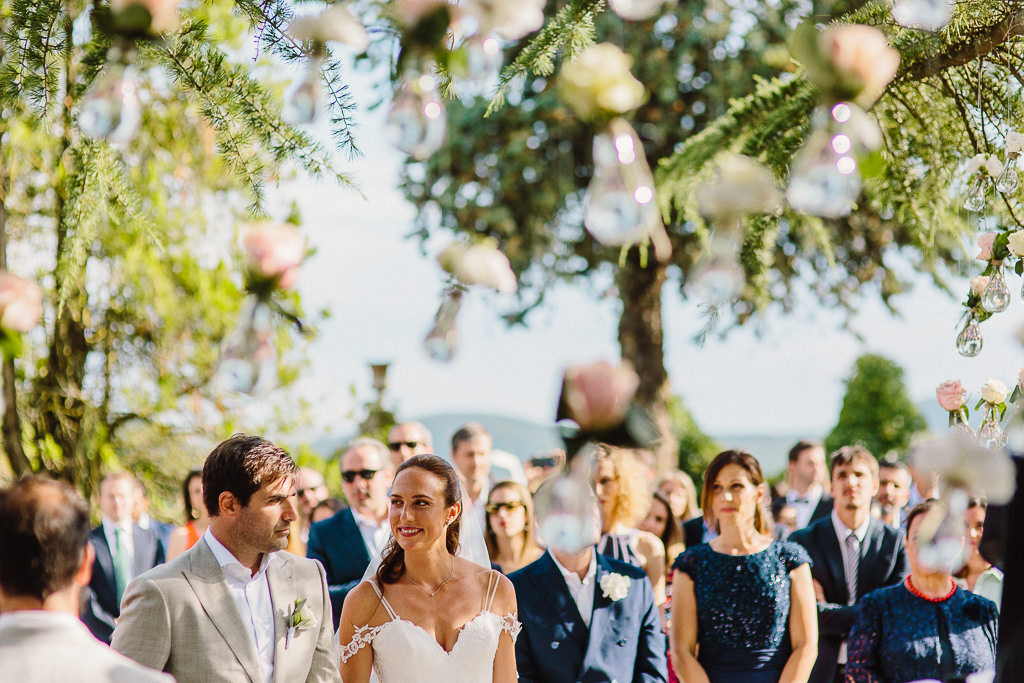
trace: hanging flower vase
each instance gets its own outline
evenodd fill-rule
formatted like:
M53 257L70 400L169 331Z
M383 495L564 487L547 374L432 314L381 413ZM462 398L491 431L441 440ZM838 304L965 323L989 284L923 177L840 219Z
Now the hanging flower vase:
M994 449L1001 448L1005 442L1005 438L1000 427L999 421L998 408L992 404L985 404L985 416L981 425L977 433L977 438L980 444L987 448Z
M973 311L969 316L964 326L956 339L956 347L957 351L961 356L968 357L976 357L982 349L983 343L980 326Z
M861 191L861 177L855 155L857 146L861 143L860 136L851 124L855 116L859 121L862 110L851 104L839 103L832 107L818 107L812 115L810 131L805 144L797 154L791 167L787 195L788 202L794 209L813 215L830 218L845 216L850 213Z
M996 313L1004 311L1009 306L1011 295L1003 277L1001 263L994 263L993 272L981 296L981 304L988 311L992 313Z
M1017 161L1020 154L1010 154L1008 160L996 181L996 189L1003 194L1013 194L1017 189L1019 185L1019 178L1017 168Z
M226 340L222 350L217 372L217 382L225 388L236 392L252 394L263 388L268 388L276 368L276 350L272 338L272 311L268 302L256 296L249 296L243 304L237 327Z
M457 345L457 317L461 307L464 291L462 287L454 285L446 289L443 299L435 316L434 325L424 340L424 347L431 359L448 362L453 359Z

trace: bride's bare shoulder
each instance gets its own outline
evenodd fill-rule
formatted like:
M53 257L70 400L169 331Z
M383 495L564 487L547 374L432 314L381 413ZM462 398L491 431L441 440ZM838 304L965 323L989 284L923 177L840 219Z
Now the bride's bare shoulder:
M373 623L375 615L381 608L382 602L380 597L368 581L362 581L346 595L343 606L342 615L342 625L364 625Z

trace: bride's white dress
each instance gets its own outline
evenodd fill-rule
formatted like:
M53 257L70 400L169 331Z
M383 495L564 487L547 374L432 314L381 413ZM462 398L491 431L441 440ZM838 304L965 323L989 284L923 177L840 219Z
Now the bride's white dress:
M363 646L371 645L373 652L373 670L381 683L492 683L494 659L501 634L506 631L515 639L522 627L515 614L500 616L490 611L497 587L497 572L491 572L484 609L462 627L451 651L447 651L423 628L400 617L384 597L375 582L370 582L380 597L391 620L379 625L357 627L351 641L340 649L343 662L355 655Z

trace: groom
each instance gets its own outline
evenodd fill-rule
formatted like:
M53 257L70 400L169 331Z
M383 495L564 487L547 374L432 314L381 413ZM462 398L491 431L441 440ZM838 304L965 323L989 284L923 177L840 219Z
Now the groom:
M202 477L205 503L211 517L209 529L193 547L170 562L138 576L125 590L120 617L111 642L114 649L147 666L173 674L179 683L205 682L291 683L297 681L339 681L328 592L324 571L318 563L284 552L291 522L297 519L295 484L296 466L285 451L260 437L236 434L216 447L205 461Z
M538 560L509 576L517 595L519 614L523 629L515 645L519 683L664 683L666 679L666 639L661 627L651 585L644 571L632 565L598 554L592 544L577 552L566 552L549 548Z

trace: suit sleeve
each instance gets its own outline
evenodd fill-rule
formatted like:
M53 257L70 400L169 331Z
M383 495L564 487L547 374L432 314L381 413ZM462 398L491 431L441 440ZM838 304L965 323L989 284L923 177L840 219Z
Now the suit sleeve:
M322 617L316 647L314 651L312 663L306 680L310 683L328 682L335 683L341 683L338 653L334 636L333 621ZM331 614L332 607L324 569L320 562L315 563L321 585L322 599L322 612L324 616Z
M526 618L522 618L524 610L528 608L520 601L519 605L522 627L522 631L515 640L515 649L516 665L519 683L536 683L538 675L532 650L530 628L530 624ZM512 584L518 594L521 594L522 586L517 582Z
M823 603L819 602L816 606L818 618L819 635L836 635L845 638L854 624L858 611L858 605L842 605L834 603Z
M635 582L643 587L643 613L639 638L637 655L633 678L634 683L667 683L666 636L661 627L659 612L654 602L653 590L649 582L645 580Z
M150 668L162 671L166 670L170 654L171 634L171 621L166 599L157 583L143 576L129 583L124 594L122 602L122 611L113 634L111 645L115 650L141 664Z

